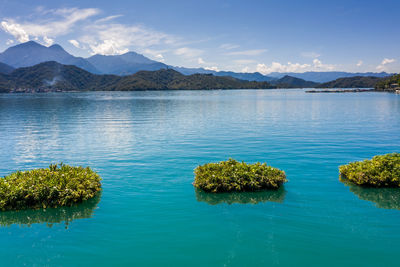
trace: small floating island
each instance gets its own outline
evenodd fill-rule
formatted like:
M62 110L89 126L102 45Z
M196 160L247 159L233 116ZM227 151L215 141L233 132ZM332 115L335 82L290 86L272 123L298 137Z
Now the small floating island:
M349 182L356 185L368 187L392 187L396 188L400 187L400 153L391 153L390 154L374 156L371 160L366 160L357 162L353 162L339 167L340 175L340 181L345 182Z
M258 191L272 189L278 189L283 183L287 182L285 172L276 168L269 166L265 163L247 164L243 162L239 162L233 159L229 159L229 160L216 163L210 163L199 166L194 170L195 178L193 185L197 188L201 189L206 192L216 193L223 192L245 192Z
M9 210L37 209L42 208L53 208L63 206L70 206L76 203L80 203L94 197L101 189L101 179L99 175L88 167L75 167L62 164L51 164L49 168L37 169L26 171L18 171L11 174L0 179L0 210L4 211Z

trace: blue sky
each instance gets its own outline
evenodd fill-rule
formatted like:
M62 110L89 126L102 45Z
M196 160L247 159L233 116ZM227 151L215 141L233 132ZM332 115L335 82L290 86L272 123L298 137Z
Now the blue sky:
M238 1L234 0L170 1L90 1L86 0L52 1L22 1L0 0L0 50L28 40L35 40L47 46L57 42L73 55L87 57L95 53L108 55L134 51L171 65L250 72L258 71L266 74L272 72L294 72L339 70L355 72L379 71L400 72L400 0L362 1L347 0L325 1L285 1Z

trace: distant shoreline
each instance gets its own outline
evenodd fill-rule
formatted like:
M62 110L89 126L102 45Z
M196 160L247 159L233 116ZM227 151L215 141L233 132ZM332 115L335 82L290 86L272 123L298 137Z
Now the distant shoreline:
M320 90L312 90L304 91L307 93L346 93L363 92L375 92L379 90L377 90L372 88L370 89L361 89L357 88L359 89L336 89L326 90L328 89Z

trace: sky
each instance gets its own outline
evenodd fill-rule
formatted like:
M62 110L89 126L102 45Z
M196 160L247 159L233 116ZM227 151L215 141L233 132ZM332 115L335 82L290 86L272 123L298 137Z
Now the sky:
M225 0L179 1L173 0L155 1L151 0L141 1L80 0L56 1L0 0L0 52L19 43L33 40L45 45L59 44L70 53L76 56L88 57L95 54L114 55L134 51L150 58L170 65L242 72L259 72L266 74L275 72L336 71L363 72L400 72L400 0L363 1L347 0L301 0L273 0L255 1Z

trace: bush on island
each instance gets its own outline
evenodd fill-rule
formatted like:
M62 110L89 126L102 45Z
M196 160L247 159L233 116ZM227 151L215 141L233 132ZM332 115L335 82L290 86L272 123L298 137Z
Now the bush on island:
M37 169L26 171L18 171L11 174L0 179L0 210L18 210L31 208L35 209L40 208L46 208L64 206L70 206L76 203L82 202L94 197L101 189L101 179L99 175L88 167L73 167L62 163L60 164L53 164L44 169Z
M257 191L269 189L278 189L281 185L287 181L284 171L268 166L264 163L247 164L243 162L239 162L233 159L216 163L210 163L197 167L194 171L195 175L194 186L207 192L214 192L212 193L222 192Z
M340 175L340 180L343 182L350 182L354 184L362 186L375 187L400 187L400 153L392 153L390 154L374 156L371 160L366 160L357 162L353 162L339 167Z

